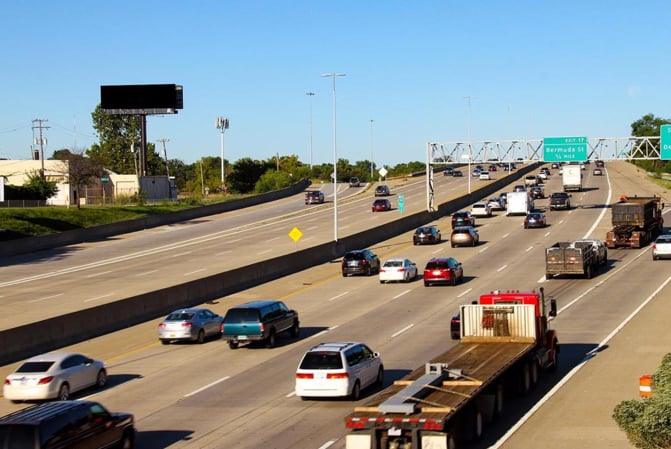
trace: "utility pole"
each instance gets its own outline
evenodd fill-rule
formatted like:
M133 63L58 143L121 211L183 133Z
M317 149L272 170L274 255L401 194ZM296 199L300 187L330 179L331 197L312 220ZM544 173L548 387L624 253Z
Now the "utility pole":
M46 119L35 119L31 121L33 122L32 130L39 129L39 142L40 148L41 170L41 174L44 178L45 171L44 156L44 146L46 142L46 138L43 137L43 130L49 129L49 126L44 126L43 123L49 121ZM38 142L32 142L35 144Z
M305 94L309 97L310 101L310 106L309 111L310 109L309 118L310 140L310 169L312 169L313 165L313 137L312 114L312 97L316 94L312 92L308 92Z
M224 149L224 131L229 128L229 119L225 117L221 116L216 118L215 123L215 127L220 130L221 137L220 140L221 164L221 191L226 194L225 177Z
M169 142L169 139L163 138L157 140L157 142L161 143L163 147L163 152L166 168L167 181L168 195L168 199L172 201L172 187L170 179L169 169L168 162L166 146L166 143Z

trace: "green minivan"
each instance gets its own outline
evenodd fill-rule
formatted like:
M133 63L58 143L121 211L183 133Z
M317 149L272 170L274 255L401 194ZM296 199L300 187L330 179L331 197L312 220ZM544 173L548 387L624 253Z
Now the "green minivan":
M263 301L255 301L236 306L228 310L221 326L221 336L229 345L231 349L236 349L241 342L264 341L267 347L275 347L277 335L283 332L289 332L292 337L297 338L300 331L298 313L294 310L289 309L283 302L274 300L267 300Z

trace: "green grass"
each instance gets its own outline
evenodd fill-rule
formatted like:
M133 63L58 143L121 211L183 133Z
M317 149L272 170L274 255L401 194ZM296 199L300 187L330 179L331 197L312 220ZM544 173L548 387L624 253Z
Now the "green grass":
M158 204L142 205L96 206L85 206L80 209L73 207L53 206L29 208L0 208L0 240L7 240L25 237L46 235L74 229L86 228L109 223L134 219L172 212L222 201L222 198L214 198L205 202L198 201L174 202L167 202ZM239 196L231 195L226 197L225 201L239 198Z

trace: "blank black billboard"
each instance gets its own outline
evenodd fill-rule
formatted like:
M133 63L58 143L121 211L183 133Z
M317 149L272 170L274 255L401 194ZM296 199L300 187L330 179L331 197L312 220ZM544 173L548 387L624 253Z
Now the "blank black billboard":
M183 109L183 93L182 86L171 84L150 84L146 85L109 85L100 87L102 109L111 110L145 110L149 111L162 110L173 112L177 109Z

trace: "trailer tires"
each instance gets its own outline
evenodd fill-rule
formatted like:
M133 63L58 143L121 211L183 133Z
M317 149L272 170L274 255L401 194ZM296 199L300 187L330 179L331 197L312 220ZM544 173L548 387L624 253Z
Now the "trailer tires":
M553 277L553 275L548 273L547 272L545 276L546 280L551 280Z
M482 413L479 409L475 409L473 417L473 426L472 439L474 442L478 442L482 439L484 432L484 421Z
M531 389L531 377L530 366L527 362L521 367L520 378L520 394L523 396L527 395Z
M588 265L586 268L585 272L585 276L587 279L591 279L592 277L592 265Z
M530 365L530 385L532 389L536 387L538 383L539 377L539 365L535 361L531 361L529 365Z

